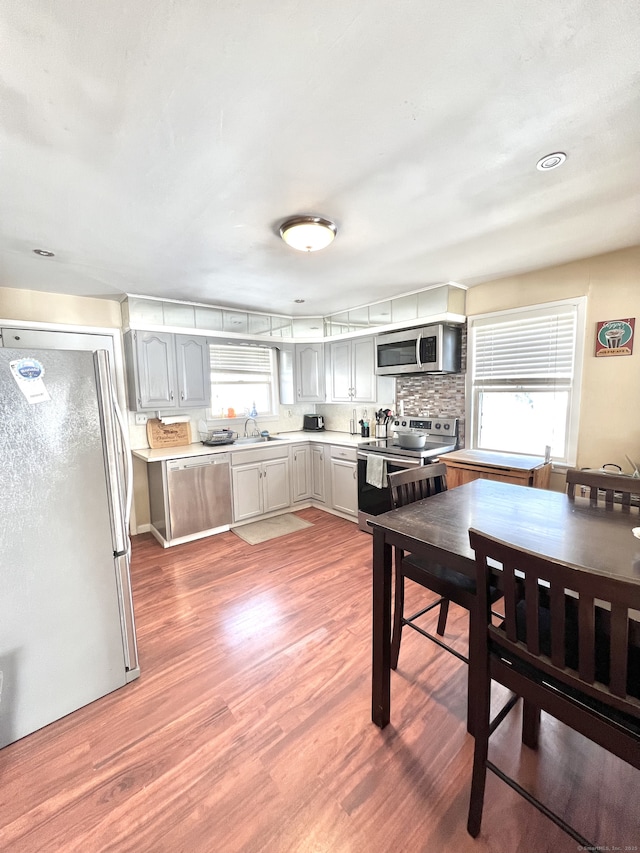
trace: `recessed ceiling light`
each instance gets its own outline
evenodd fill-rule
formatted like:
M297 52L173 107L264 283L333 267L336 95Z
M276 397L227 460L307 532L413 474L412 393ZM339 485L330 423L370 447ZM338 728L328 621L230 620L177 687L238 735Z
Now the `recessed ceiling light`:
M283 222L279 229L280 236L287 245L299 251L311 252L325 248L332 242L337 232L336 224L319 216L295 216Z
M305 300L299 298L294 300L294 302L298 304L301 304L305 302Z
M34 249L33 252L39 256L44 257L55 257L54 253L48 250L42 249Z
M537 162L536 168L541 171L546 171L554 169L558 167L564 163L566 159L566 154L562 152L556 152L545 156Z

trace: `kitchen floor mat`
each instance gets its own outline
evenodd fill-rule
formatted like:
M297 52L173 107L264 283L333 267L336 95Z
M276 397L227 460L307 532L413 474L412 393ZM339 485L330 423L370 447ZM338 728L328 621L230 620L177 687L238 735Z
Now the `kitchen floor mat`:
M232 529L232 532L249 544L254 545L301 530L314 525L292 514L284 514L271 518L258 521Z

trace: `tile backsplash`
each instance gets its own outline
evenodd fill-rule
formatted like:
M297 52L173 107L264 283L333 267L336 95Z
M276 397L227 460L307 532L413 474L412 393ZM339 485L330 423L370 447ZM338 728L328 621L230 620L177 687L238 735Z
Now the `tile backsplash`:
M465 326L462 335L462 372L458 374L438 375L410 375L396 377L396 408L399 412L403 403L405 414L428 416L453 417L459 418L459 447L465 446L465 421L466 363L467 335Z

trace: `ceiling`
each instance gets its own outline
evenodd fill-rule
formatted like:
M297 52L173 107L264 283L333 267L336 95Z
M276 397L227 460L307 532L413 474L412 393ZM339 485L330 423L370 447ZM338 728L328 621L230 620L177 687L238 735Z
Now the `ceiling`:
M299 316L326 314L453 280L467 286L640 243L639 165L640 135L640 13L637 0L521 0L511 3L495 0L327 0L323 2L242 0L4 0L0 9L0 286L110 298L132 293ZM283 244L277 228L286 217L307 213L331 218L339 228L335 241L322 252L300 253ZM535 169L538 158L555 151L567 152L565 165L546 174ZM36 257L34 248L53 250L55 258Z

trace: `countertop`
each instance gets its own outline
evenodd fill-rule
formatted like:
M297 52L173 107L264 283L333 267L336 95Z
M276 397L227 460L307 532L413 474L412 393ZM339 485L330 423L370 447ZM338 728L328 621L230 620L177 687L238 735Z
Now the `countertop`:
M147 462L151 462L222 453L235 452L241 452L246 449L254 449L272 446L282 443L310 442L355 447L361 442L368 440L362 438L359 434L353 435L345 432L331 431L297 431L274 434L277 440L272 442L259 442L251 444L229 444L217 446L206 446L199 442L181 446L157 449L144 448L131 450L134 456Z
M544 457L469 449L463 449L444 454L439 457L441 462L449 462L461 464L483 465L492 467L507 468L514 470L532 470L545 465Z

